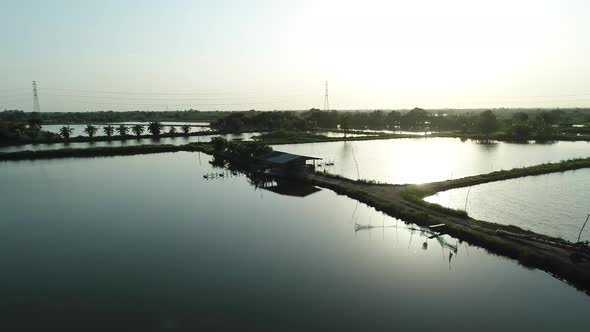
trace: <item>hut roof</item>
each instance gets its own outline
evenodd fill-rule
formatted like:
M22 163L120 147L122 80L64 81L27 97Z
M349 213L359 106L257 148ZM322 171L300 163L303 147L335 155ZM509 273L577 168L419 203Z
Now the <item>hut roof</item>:
M274 151L267 154L258 157L258 160L269 163L282 165L297 161L306 160L318 160L322 158L319 158L306 156L293 154L279 151Z

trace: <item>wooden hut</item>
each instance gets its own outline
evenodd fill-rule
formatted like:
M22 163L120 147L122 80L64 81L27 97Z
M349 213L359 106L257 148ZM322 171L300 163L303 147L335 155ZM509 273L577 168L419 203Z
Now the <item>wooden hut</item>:
M258 159L259 170L262 174L280 177L301 177L309 174L313 172L315 168L315 160L320 160L321 158L312 157L294 154L278 151L274 151L256 158ZM307 163L311 161L314 163Z

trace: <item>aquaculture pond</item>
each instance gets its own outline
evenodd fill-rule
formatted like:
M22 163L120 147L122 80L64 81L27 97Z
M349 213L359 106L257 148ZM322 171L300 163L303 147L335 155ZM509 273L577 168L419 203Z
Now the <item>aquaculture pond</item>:
M5 330L55 330L55 326L128 330L193 330L197 329L286 330L393 330L423 329L448 331L485 329L490 330L584 330L590 322L590 297L544 272L521 267L515 261L496 256L447 236L430 240L427 233L334 192L313 187L273 182L258 188L243 175L211 167L209 155L183 152L126 157L0 162L0 233L2 272L0 278L0 326Z
M499 142L489 143L481 143L471 140L463 140L456 138L410 138L406 139L397 139L362 141L277 145L275 149L288 152L322 158L335 164L329 167L322 166L317 169L355 179L360 178L395 184L412 183L423 183L457 178L525 166L529 166L547 162L557 162L561 160L579 157L590 157L590 144L586 142L559 142L543 144L523 144Z
M572 241L577 241L582 226L590 211L590 168L572 171L527 177L478 185L467 188L459 188L438 193L425 200L456 209L466 209L469 215L474 218L504 224L511 224L540 233L560 237ZM581 241L590 241L590 224L581 235Z
M64 143L42 144L33 144L4 146L0 146L0 153L5 152L13 152L31 150L31 151L42 150L50 150L68 148L108 147L129 146L151 144L164 144L181 145L194 142L209 142L212 137L219 136L223 137L229 140L251 140L252 136L260 135L259 131L251 133L243 133L219 135L206 135L181 137L155 138L141 138L139 139L131 137L125 140L102 141L96 142L78 142Z
M146 138L136 139L131 136L125 140L120 140L93 142L79 142L63 143L41 144L30 144L20 145L0 146L0 153L23 151L30 150L34 151L39 150L50 150L68 148L108 147L127 146L150 144L165 144L180 145L195 142L209 142L212 137L219 136L223 137L229 140L252 140L252 137L262 134L260 132L252 132L248 133L238 133L218 135L206 135L182 137L164 138ZM333 132L317 132L317 133L331 138L344 137L345 133ZM199 127L193 127L192 131L209 131L209 128ZM362 133L357 135L347 135L350 137L367 136ZM178 127L177 132L182 132ZM103 136L101 131L100 136Z

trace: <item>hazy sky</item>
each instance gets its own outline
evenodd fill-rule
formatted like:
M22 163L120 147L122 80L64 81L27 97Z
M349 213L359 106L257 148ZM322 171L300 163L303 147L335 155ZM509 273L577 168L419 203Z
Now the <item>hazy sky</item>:
M185 1L181 0L155 1L57 1L0 0L0 108L32 110L31 81L38 80L41 111L127 110L132 109L200 109L204 110L255 109L306 109L324 106L324 80L329 80L331 109L512 107L555 107L590 106L590 1L583 0L403 1L320 1Z

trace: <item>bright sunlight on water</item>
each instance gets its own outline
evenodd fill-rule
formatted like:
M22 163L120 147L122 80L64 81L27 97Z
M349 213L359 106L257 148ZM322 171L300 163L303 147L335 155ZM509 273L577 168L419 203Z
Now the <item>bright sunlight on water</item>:
M327 190L307 190L307 196L287 196L252 186L246 177L209 166L210 156L183 152L127 157L49 160L0 163L0 208L4 214L0 227L1 259L4 271L0 276L1 325L16 323L39 331L49 322L88 322L104 328L147 327L192 329L218 327L248 329L308 330L313 329L386 330L401 329L473 330L480 329L501 330L508 325L517 329L558 330L565 321L583 331L590 315L590 298L544 272L526 269L514 262L446 236L433 240L417 227L389 217L369 207ZM355 223L374 227L355 231ZM202 178L205 174L217 174L216 180Z

